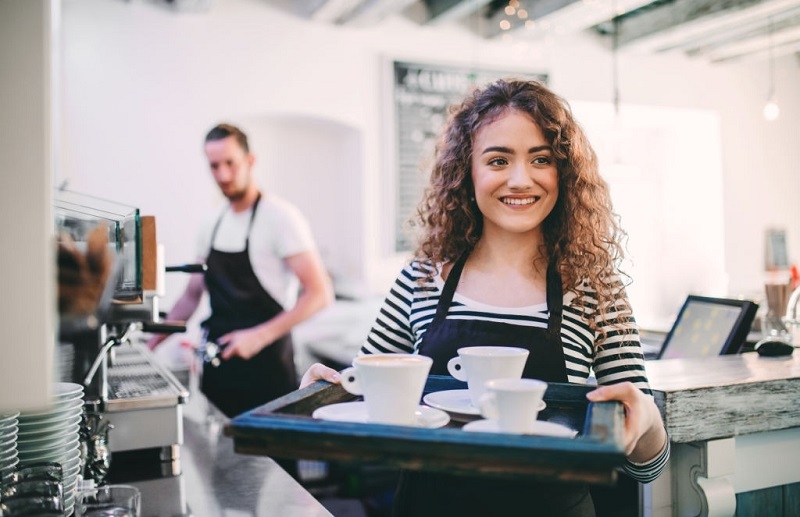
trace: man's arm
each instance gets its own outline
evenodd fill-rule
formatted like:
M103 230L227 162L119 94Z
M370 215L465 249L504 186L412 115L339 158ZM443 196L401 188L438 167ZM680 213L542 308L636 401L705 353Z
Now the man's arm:
M170 311L166 319L169 321L187 321L196 310L200 302L205 289L204 275L201 273L190 274L190 278L186 288L181 296ZM169 336L169 334L160 334L154 336L148 340L147 345L152 351Z
M299 279L301 286L301 293L294 307L281 313L264 323L251 328L232 332L221 337L217 341L221 344L229 344L222 352L223 359L236 356L248 359L286 334L294 327L333 302L334 298L333 288L329 277L317 252L313 250L299 253L284 259L289 267Z

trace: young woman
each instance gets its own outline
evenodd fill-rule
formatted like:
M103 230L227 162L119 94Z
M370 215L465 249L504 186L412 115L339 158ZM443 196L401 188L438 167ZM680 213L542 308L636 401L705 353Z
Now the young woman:
M650 482L661 473L669 457L669 441L648 385L637 329L617 265L624 254L620 241L624 234L613 215L608 187L599 174L596 156L565 101L537 82L503 79L475 92L452 111L439 143L429 185L417 215L422 234L414 259L402 270L388 296L360 353L412 352L433 357L432 374L447 374L446 363L464 343L490 343L528 348L530 354L523 376L554 382L585 383L593 371L599 387L588 395L591 401L618 400L625 405L626 472L637 481ZM534 515L589 516L596 514L586 486L518 481L501 481L410 471L402 476L395 503L398 515L511 515L525 507ZM336 382L335 372L316 364L304 376L305 385L317 377Z

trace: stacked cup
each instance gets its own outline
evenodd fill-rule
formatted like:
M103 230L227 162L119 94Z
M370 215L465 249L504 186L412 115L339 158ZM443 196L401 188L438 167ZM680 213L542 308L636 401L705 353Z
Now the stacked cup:
M494 346L473 346L458 348L458 355L449 360L447 367L450 374L457 379L467 382L471 403L474 408L480 408L480 399L486 389L486 382L496 379L521 379L529 353L526 349L514 347Z
M492 346L473 346L458 349L458 355L448 362L448 370L452 376L467 383L472 406L480 411L482 415L496 425L496 429L503 432L518 433L532 433L536 424L539 412L544 406L543 397L548 384L541 380L521 378L529 353L526 349L514 347Z
M81 460L80 456L79 431L83 413L83 386L72 383L56 383L49 407L45 410L21 413L18 418L17 450L19 459L18 469L45 463L60 464L64 514L70 516L74 508L75 490L77 484Z

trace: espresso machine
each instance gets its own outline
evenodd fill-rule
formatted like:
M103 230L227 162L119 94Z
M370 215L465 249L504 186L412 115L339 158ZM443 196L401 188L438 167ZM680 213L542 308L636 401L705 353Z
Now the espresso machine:
M151 468L176 475L180 473L179 452L183 442L182 409L190 393L170 371L161 365L142 341L141 332L175 333L186 331L185 323L160 323L158 301L163 283L163 267L157 243L154 217L141 215L137 208L60 189L54 196L56 231L65 246L59 246L59 343L56 351L59 381L83 384L85 417L82 433L88 449L96 453L95 464L88 458L84 476L102 482L111 463L130 451L137 459L152 458ZM69 266L88 263L81 273L62 274ZM81 302L84 291L94 296L89 304Z

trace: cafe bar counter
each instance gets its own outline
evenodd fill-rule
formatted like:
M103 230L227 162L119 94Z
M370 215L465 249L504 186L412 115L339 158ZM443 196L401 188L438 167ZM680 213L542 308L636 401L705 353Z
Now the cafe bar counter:
M670 464L659 479L643 487L641 514L655 517L692 516L800 516L800 350L790 357L776 358L760 357L755 353L699 359L673 359L647 362L647 371L672 442L672 454ZM162 464L164 475L143 477L112 463L112 482L128 482L142 489L143 517L159 516L280 515L303 517L333 515L327 508L267 456L234 453L234 439L224 436L223 429L228 421L195 389L184 409L184 442L180 449L180 459L172 465Z
M672 442L671 463L659 479L644 487L644 515L658 517L685 516L753 516L786 517L800 515L800 349L789 357L762 357L754 352L700 359L674 359L647 362L647 371Z
M232 440L222 434L222 430L227 420L198 390L193 390L184 409L183 424L184 440L178 451L179 458L169 462L159 462L157 458L148 457L151 451L129 451L123 454L112 453L112 464L107 483L132 484L140 489L142 497L142 517L219 517L225 515L315 517L330 517L332 513L273 460L267 457L235 454Z

